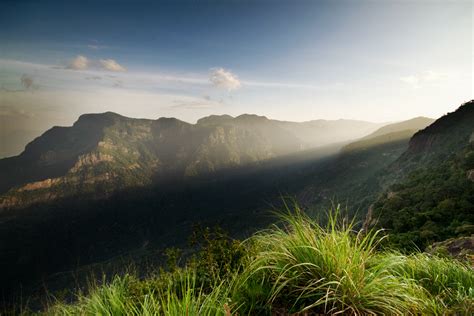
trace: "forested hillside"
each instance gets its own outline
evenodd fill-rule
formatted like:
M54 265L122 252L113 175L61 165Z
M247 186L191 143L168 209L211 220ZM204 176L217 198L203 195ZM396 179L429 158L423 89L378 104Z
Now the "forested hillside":
M403 247L419 247L423 249L428 245L434 242L457 236L468 236L474 233L474 111L474 105L472 101L463 105L456 111L441 118L427 128L419 132L411 139L408 150L388 168L381 180L392 184L373 205L372 221L377 222L379 226L388 229L392 236L392 242Z

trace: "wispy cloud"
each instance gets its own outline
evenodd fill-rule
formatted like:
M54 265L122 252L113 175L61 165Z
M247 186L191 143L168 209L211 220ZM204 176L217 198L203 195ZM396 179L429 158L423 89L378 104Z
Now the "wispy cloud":
M209 77L209 81L216 87L225 89L229 91L235 90L241 88L241 83L237 76L231 72L222 68L212 68Z
M193 110L198 109L210 109L215 108L215 105L213 104L208 103L200 101L189 101L175 100L173 105L170 106L170 108L176 108Z
M66 68L74 70L80 70L95 69L111 71L116 72L125 72L126 68L113 59L101 59L97 61L91 60L85 56L81 55L77 55L74 59L71 60Z
M87 47L88 48L92 50L100 50L109 48L109 46L102 45L96 44L88 44Z
M104 69L110 71L119 72L123 72L127 69L118 63L113 59L100 59L99 62L103 70Z
M100 76L89 76L84 78L87 80L100 80L103 78Z
M245 86L249 86L267 88L278 88L301 89L318 90L325 89L323 90L334 89L344 87L344 83L324 84L318 84L320 85L310 84L295 83L287 82L278 82L256 81L241 81Z
M409 85L414 88L419 88L427 84L428 84L442 80L448 77L447 76L447 75L433 71L424 71L424 72L412 75L404 76L405 77L400 77L400 81L404 83Z
M195 110L198 109L212 109L222 105L225 102L221 99L217 100L212 99L212 97L208 95L204 95L201 99L193 98L189 98L174 100L170 108L179 109Z

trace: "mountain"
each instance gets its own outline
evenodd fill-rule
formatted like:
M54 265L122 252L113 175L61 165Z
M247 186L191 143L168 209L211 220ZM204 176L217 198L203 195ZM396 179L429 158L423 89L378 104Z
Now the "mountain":
M412 119L391 124L386 125L378 129L374 132L364 137L363 139L371 139L379 136L405 131L412 131L414 133L432 124L435 120L430 118L424 117L417 117Z
M415 246L422 249L434 242L442 241L451 237L468 236L474 232L474 100L462 105L457 111L447 114L426 128L416 133L410 141L408 149L384 171L379 180L386 189L380 195L373 205L367 221L375 225L388 229L392 236L391 241L398 246L409 248Z
M358 141L352 143L344 147L342 151L347 151L358 150L371 147L377 145L392 142L411 138L416 132L432 124L435 120L430 118L422 117L417 117L409 120L387 125L380 128L374 132L364 137Z
M348 120L341 119L339 120L315 120L299 123L284 121L275 121L280 127L292 133L293 134L310 147L320 146L338 142L347 142L365 136L380 127L385 125L387 123L368 123L364 121Z
M128 118L111 112L100 114L84 114L70 127L54 127L26 146L25 151L18 156L0 160L0 170L5 176L0 181L0 208L11 207L56 199L74 195L91 195L97 197L106 197L114 192L125 188L145 186L170 179L174 180L202 175L283 156L327 143L327 139L318 135L334 128L351 131L331 136L335 142L344 140L351 135L357 136L364 131L373 130L378 124L356 121L325 121L298 123L274 121L262 116L245 114L234 118L230 116L213 116L202 118L194 125L172 118L161 118L154 120ZM292 133L292 126L297 131Z
M354 213L365 213L364 211L373 201L377 193L381 190L379 178L381 173L393 163L408 149L410 138L419 130L423 129L435 120L421 117L409 120L387 125L360 139L345 145L334 159L329 161L323 168L317 167L306 172L307 183L302 191L298 193L300 202L308 208L313 209L317 212L334 202L350 206L350 211Z

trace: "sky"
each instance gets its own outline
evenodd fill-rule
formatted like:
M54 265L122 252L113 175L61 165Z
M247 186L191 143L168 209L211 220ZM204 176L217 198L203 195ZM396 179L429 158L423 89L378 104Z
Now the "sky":
M254 113L276 119L298 121L318 119L354 119L381 122L398 121L418 116L438 117L457 108L460 104L473 98L473 1L269 1L198 1L115 1L111 0L81 1L40 1L2 0L0 6L0 147L8 135L39 134L54 125L70 125L83 113L113 111L127 116L144 118L175 117L190 122L211 114L231 114Z

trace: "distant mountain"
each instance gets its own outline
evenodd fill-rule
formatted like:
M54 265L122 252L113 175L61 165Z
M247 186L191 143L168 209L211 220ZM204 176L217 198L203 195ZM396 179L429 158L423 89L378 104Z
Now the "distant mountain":
M317 121L301 123L283 122L268 119L262 116L245 114L234 118L230 116L211 116L200 119L196 124L190 124L174 118L162 118L154 120L128 118L111 112L100 114L84 114L70 127L54 127L27 145L24 152L18 156L0 160L0 170L4 176L0 180L0 207L9 207L51 200L79 194L87 194L97 197L105 197L120 189L143 186L169 179L178 179L201 175L286 155L325 144L331 139L337 142L374 130L379 124L356 121Z
M319 147L331 144L350 141L364 136L374 131L378 128L385 125L385 123L374 123L365 121L340 119L338 120L315 120L303 122L296 122L273 120L268 119L263 116L245 114L234 118L228 115L212 115L198 120L197 125L208 125L260 124L266 123L283 129L296 137L305 148Z
M341 120L315 120L299 123L284 121L275 121L280 127L292 133L310 147L320 146L338 142L347 142L365 136L380 127L385 125L387 123L370 123L363 121L339 119Z
M352 143L344 147L343 151L359 150L381 144L402 140L406 139L407 140L411 138L416 132L432 124L435 120L430 118L422 117L412 119L384 126L374 132L364 137L360 140Z
M414 133L432 124L436 120L431 118L423 117L419 117L404 121L386 125L378 129L374 132L364 137L363 139L371 139L379 136L406 131L412 131Z
M318 168L307 172L307 185L299 194L300 200L306 207L314 209L326 207L333 202L346 203L352 211L362 213L373 201L376 194L380 191L379 178L379 173L394 162L408 149L410 138L418 131L424 128L435 120L421 117L409 120L387 125L360 139L343 146L337 158L332 160L323 168Z

